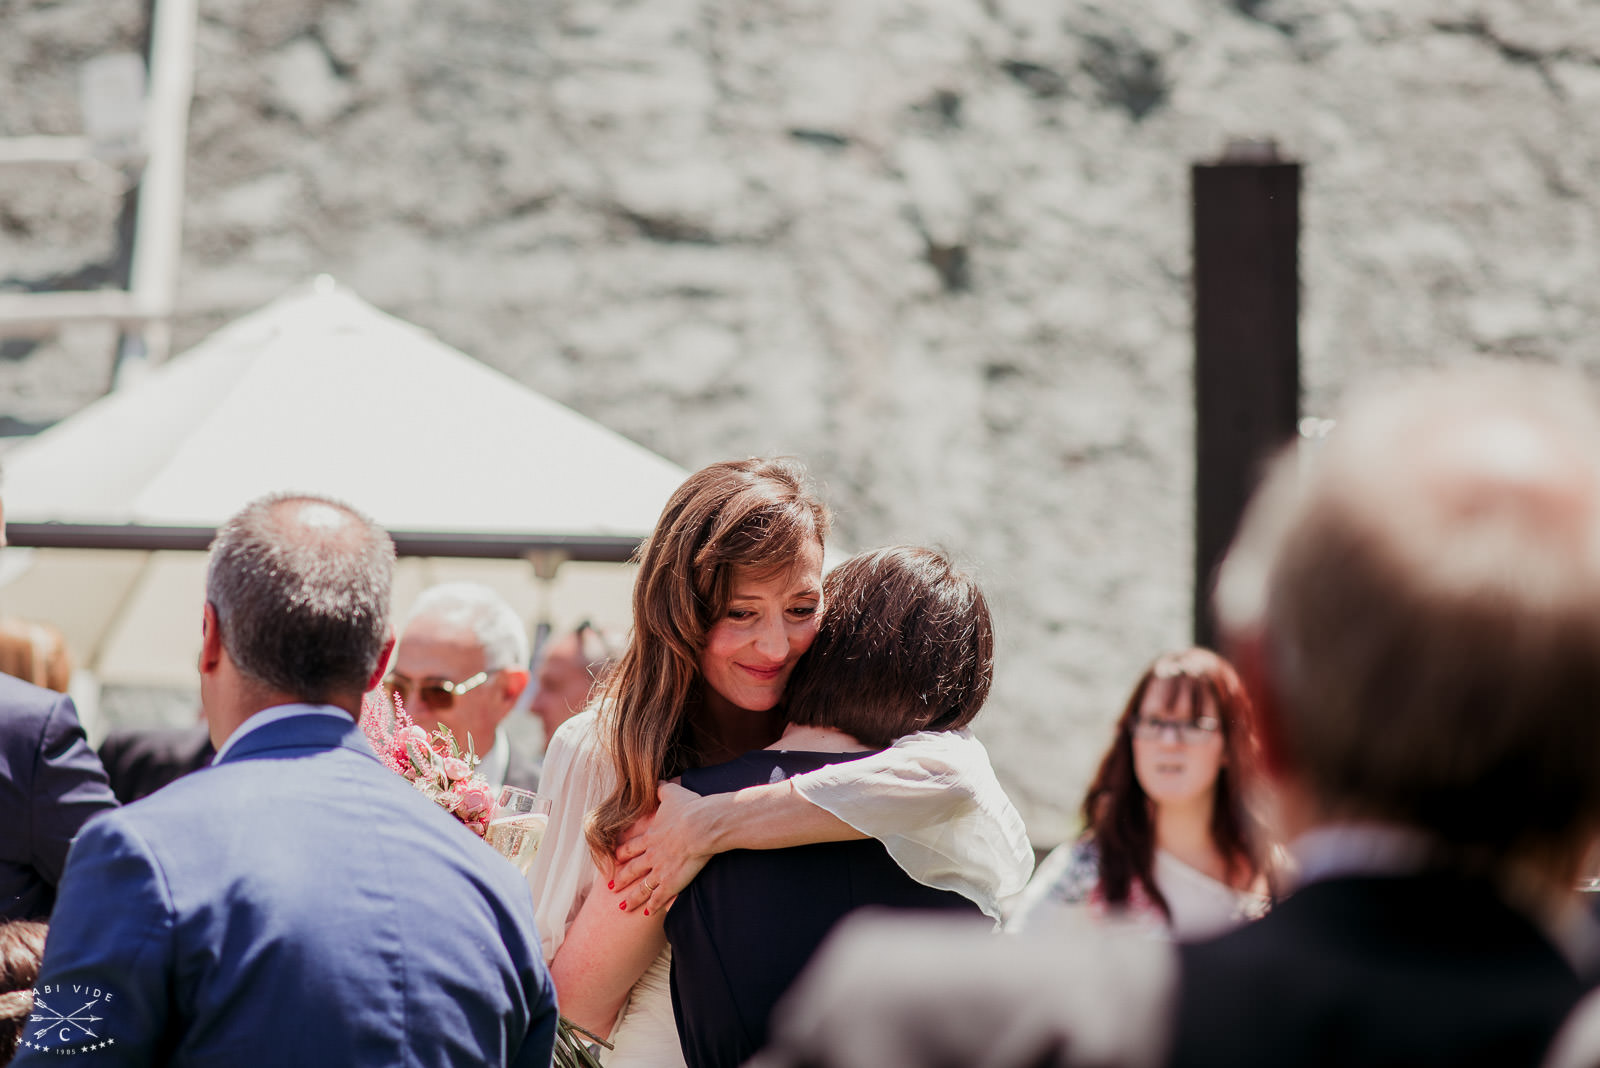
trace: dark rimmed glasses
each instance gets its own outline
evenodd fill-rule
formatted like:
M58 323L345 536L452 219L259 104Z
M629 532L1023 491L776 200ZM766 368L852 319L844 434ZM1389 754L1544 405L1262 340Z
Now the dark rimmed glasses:
M1221 723L1216 717L1203 716L1193 721L1169 719L1158 717L1139 716L1134 722L1133 729L1136 737L1150 741L1160 741L1169 729L1173 731L1180 743L1188 745L1200 745L1220 735Z
M397 698L407 707L414 707L411 696L414 692L418 701L429 710L436 713L448 711L453 707L456 698L470 692L482 685L498 672L482 671L458 683L443 679L414 680L398 672L391 672L384 680L382 685L386 695L393 701Z

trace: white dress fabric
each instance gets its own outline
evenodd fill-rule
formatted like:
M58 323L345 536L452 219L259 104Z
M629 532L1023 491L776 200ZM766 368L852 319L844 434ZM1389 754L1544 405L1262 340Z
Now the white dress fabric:
M1158 848L1154 854L1152 876L1171 912L1170 926L1158 907L1141 892L1131 895L1125 912L1130 919L1145 922L1152 932L1183 941L1212 937L1265 914L1270 902L1265 895L1233 888L1188 865L1170 853ZM1091 840L1084 839L1055 848L1040 865L1036 875L1016 901L1006 924L1007 931L1024 931L1060 914L1086 909L1092 913L1107 914L1106 904L1099 894L1098 854Z
M791 779L802 796L863 833L881 840L906 873L926 885L962 893L998 920L1000 900L1027 885L1033 858L1022 819L998 785L984 747L968 732L924 732L902 738L882 752ZM613 784L611 765L598 736L594 709L568 720L556 731L547 749L540 793L553 799L550 824L528 876L546 962L554 958L597 873L583 831L584 816L604 799ZM603 1058L608 1068L675 1068L683 1064L668 989L670 949L655 961L631 994L610 1040L616 1048Z

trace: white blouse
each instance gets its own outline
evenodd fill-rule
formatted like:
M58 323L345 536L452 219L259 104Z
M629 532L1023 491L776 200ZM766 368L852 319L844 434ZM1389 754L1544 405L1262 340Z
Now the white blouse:
M864 834L879 839L906 872L924 885L960 892L998 920L1000 900L1026 886L1034 858L1020 815L1000 788L984 746L966 730L911 734L880 753L825 767L792 779L799 794ZM554 733L545 756L540 792L554 799L550 824L528 876L546 962L556 955L597 874L583 831L584 816L604 799L613 784L612 767L597 732L597 713L591 709L567 721ZM618 1048L604 1058L609 1067L664 1068L683 1064L665 981L669 950L656 961L632 993L610 1041Z
M1171 913L1170 925L1159 909L1141 893L1124 911L1136 920L1146 920L1153 932L1181 940L1207 938L1264 915L1270 903L1266 895L1234 888L1185 863L1164 849L1155 849L1151 874ZM1005 926L1011 933L1035 927L1059 913L1086 908L1093 912L1105 912L1105 904L1099 897L1098 855L1092 842L1084 839L1055 848L1041 863L1036 874L1014 906Z

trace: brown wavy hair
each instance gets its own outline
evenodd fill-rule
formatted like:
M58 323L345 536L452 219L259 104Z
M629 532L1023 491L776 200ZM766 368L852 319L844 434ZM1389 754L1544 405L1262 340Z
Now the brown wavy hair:
M1219 655L1201 647L1160 655L1142 674L1117 721L1115 736L1085 796L1081 813L1098 853L1100 890L1108 907L1126 906L1135 881L1170 920L1170 909L1153 878L1155 838L1152 804L1136 777L1132 743L1136 719L1151 684L1168 680L1187 687L1194 714L1211 707L1222 726L1225 758L1217 774L1210 828L1212 840L1226 861L1230 883L1237 885L1252 880L1263 871L1255 822L1242 801L1239 780L1252 758L1249 699L1234 668Z
M808 544L824 544L831 515L816 494L803 467L792 459L751 459L713 464L691 475L670 498L654 530L635 556L640 564L632 595L633 626L629 645L606 680L599 704L598 732L615 771L615 787L586 819L586 837L600 861L607 860L632 822L656 809L658 784L699 762L687 741L688 727L701 703L699 660L710 626L728 610L736 570L773 575L791 567Z

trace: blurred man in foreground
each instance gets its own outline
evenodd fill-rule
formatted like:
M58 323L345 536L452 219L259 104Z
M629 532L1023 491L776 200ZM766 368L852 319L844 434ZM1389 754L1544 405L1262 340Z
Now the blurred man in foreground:
M1286 899L1263 920L1217 939L1167 950L1035 934L1027 941L864 924L843 936L795 992L762 1068L784 1065L1275 1065L1536 1065L1585 987L1595 939L1572 890L1600 816L1600 420L1589 384L1566 374L1510 366L1426 374L1356 404L1313 458L1281 458L1254 502L1221 574L1216 603L1227 645L1254 699L1262 753L1298 873Z

